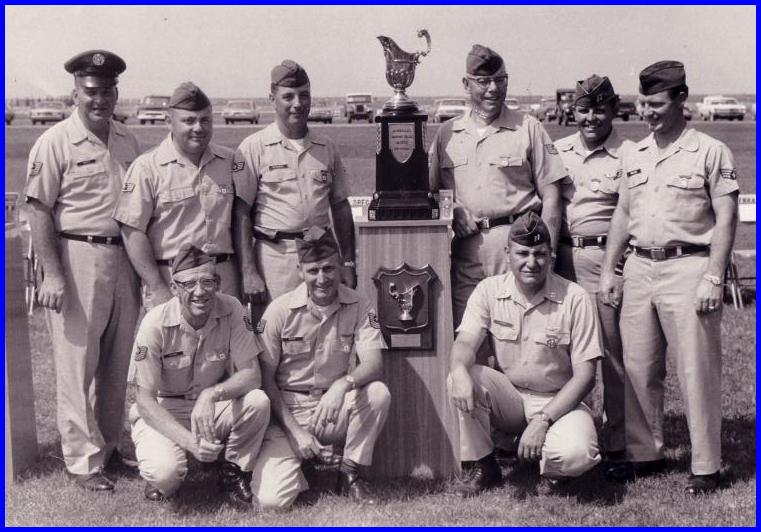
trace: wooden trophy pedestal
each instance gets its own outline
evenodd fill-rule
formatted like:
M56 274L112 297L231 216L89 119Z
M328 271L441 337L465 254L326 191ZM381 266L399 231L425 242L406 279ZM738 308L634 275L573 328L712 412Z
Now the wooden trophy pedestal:
M459 471L459 437L456 411L448 396L446 386L453 335L449 247L449 220L420 220L416 221L363 221L355 223L358 234L358 289L378 306L379 290L373 280L380 268L393 269L405 263L413 268L424 268L429 265L435 274L427 296L432 299L432 314L429 325L433 328L433 349L389 349L384 351L384 381L391 392L391 404L388 418L375 447L371 473L374 477L385 478L406 476L447 477Z

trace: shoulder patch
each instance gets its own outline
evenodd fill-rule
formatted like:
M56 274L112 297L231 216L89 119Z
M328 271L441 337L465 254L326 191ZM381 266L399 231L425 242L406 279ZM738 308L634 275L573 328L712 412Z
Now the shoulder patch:
M723 179L733 180L737 180L737 176L736 169L732 168L733 169L720 169L720 174Z
M241 161L237 162L233 162L232 167L232 172L238 172L242 171L245 167L245 162Z
M142 346L138 345L134 356L134 360L136 361L140 361L144 360L147 356L148 348L147 346Z
M256 334L262 334L264 331L266 324L266 320L262 319L261 319L256 326L255 331Z
M548 154L554 155L558 155L558 151L554 144L550 143L551 144L545 144L544 146Z
M368 312L368 320L371 327L376 329L380 329L380 325L375 311L372 311Z
M135 183L131 182L125 182L122 187L121 191L126 193L130 193L134 190L135 186Z
M34 177L40 174L43 164L42 162L34 162L31 167L29 173L29 177Z

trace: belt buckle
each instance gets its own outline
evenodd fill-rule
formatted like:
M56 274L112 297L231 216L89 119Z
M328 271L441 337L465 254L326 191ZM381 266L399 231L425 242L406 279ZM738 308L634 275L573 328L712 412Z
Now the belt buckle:
M650 248L649 251L652 260L657 261L661 261L666 260L667 256L666 255L666 249L662 247L657 248Z
M488 217L483 217L485 218L480 219L478 223L478 226L482 229L489 229L490 227L490 222Z
M92 235L88 235L87 238L87 242L91 244L93 243L93 237Z
M112 241L115 237L110 237L110 236L105 238L105 242L107 245L111 245Z
M311 398L319 399L323 394L323 390L319 389L313 389L315 388L311 389L310 388L309 395Z
M571 236L572 242L574 247L579 247L583 248L584 246L584 241L583 237L577 236Z

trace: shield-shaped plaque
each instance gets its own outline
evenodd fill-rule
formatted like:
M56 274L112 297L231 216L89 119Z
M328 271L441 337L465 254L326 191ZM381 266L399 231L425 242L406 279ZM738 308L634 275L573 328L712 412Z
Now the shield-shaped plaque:
M415 145L415 124L411 122L406 123L389 123L388 128L388 134L389 148L393 156L398 162L402 164L408 161L414 151Z
M378 292L378 318L384 338L391 349L423 350L433 349L433 312L432 281L436 280L437 276L430 264L422 268L413 268L405 262L394 269L380 268L373 278Z

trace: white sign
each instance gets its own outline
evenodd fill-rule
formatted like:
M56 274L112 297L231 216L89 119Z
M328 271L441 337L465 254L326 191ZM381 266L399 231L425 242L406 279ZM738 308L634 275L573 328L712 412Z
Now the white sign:
M739 194L739 218L740 222L756 223L756 194Z

